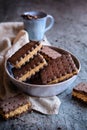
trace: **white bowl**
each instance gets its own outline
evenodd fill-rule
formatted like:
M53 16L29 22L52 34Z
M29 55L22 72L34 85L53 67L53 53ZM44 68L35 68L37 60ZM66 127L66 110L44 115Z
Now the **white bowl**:
M8 77L12 83L16 86L17 86L17 88L26 93L32 96L42 97L53 96L57 95L64 91L65 90L70 87L70 86L74 81L76 79L77 75L75 75L72 77L66 80L59 83L47 85L41 85L31 84L23 82L21 82L15 79L10 73L10 68L7 67L7 60L5 63L5 70L7 74ZM79 61L74 55L67 51L63 49L54 47L52 46L50 46L51 48L57 51L62 54L66 54L67 52L70 53L78 69L78 73L79 73L81 66Z

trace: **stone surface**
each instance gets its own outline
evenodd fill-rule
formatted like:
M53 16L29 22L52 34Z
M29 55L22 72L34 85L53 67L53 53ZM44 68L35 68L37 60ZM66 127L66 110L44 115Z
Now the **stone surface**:
M54 46L63 48L73 53L80 60L81 64L81 70L76 80L71 86L70 88L58 96L62 102L59 113L58 115L46 116L48 115L43 115L39 113L35 112L27 114L25 114L22 116L15 119L7 120L9 121L3 121L0 117L0 130L87 130L87 104L86 106L72 99L72 94L71 96L72 89L74 86L83 81L83 82L87 82L87 1L85 0L42 0L44 1L38 0L33 0L35 1L29 0L24 1L22 0L16 0L14 1L10 0L4 1L6 0L0 0L0 22L15 21L20 21L22 20L20 16L24 11L33 10L42 10L54 16L55 20L55 23L52 29L46 33L46 35L51 44Z

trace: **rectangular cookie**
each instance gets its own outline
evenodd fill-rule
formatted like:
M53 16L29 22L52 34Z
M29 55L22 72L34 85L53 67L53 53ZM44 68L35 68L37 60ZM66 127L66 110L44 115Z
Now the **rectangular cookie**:
M17 68L20 68L24 63L25 65L25 62L29 61L32 57L33 59L34 54L35 56L39 50L40 52L40 50L42 46L43 45L38 42L32 41L26 44L22 47L16 52L8 59L8 62L10 62L10 64Z
M14 97L6 99L7 100L0 101L0 115L5 119L11 118L21 114L27 111L31 108L31 104L28 100L28 99L27 95L22 94L18 94L20 95L17 95Z
M36 57L35 55L33 59L32 59L24 65L22 66L20 67L22 68L16 69L18 68L13 68L12 71L15 78L20 81L25 81L31 77L31 76L35 75L35 73L39 71L46 65L47 65L47 62L46 61L41 54L37 54Z
M31 78L26 80L26 83L38 85L42 85L40 74L40 72L37 72L36 74L31 77Z
M75 76L78 72L78 70L70 54L66 54L65 56L64 54L60 57L59 57L55 60L51 60L46 67L42 70L41 71L40 76L41 74L41 79L43 84L51 84L60 82L65 80L73 76L74 74Z
M61 54L47 46L43 46L40 52L41 52L41 53L45 58L47 61L51 60L52 59L53 60L59 57L61 57Z
M73 97L82 101L86 103L87 103L87 83L84 83L83 82L79 83L75 88L74 86L72 93L72 97Z

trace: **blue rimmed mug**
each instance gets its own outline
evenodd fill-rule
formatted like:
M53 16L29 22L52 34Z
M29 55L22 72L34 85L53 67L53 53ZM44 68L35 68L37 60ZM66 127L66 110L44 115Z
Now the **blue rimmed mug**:
M22 15L24 23L24 27L26 31L27 31L29 35L29 39L33 41L41 41L43 39L45 32L52 28L53 24L54 24L54 20L53 16L52 16L40 11L32 11L28 12L24 12ZM48 22L50 22L48 26L47 27L47 22L48 18L50 21Z

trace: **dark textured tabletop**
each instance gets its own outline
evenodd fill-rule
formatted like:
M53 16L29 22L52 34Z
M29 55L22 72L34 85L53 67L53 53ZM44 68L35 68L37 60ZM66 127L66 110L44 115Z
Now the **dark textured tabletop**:
M53 15L55 19L55 23L52 29L46 33L46 35L50 43L55 46L63 48L69 51L75 55L80 61L81 65L81 70L77 78L70 88L58 96L59 97L61 101L61 105L59 110L59 114L50 116L41 114L36 112L32 112L27 114L23 114L23 115L17 118L6 121L2 120L1 116L0 119L0 130L87 130L87 105L84 105L81 103L72 99L72 88L79 83L83 81L83 82L87 82L87 1L85 0L42 0L44 1L38 0L33 0L35 1L29 0L24 0L26 1L20 0L16 0L14 1L10 0L4 1L6 0L0 0L0 22L14 21L21 21L20 14L24 12L24 11L33 10L43 10L49 14Z

